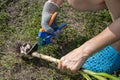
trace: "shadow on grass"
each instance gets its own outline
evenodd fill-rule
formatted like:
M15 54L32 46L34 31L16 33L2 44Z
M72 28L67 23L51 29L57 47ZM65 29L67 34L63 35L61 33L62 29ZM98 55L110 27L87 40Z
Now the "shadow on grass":
M60 43L60 42L58 43L59 46L58 46L57 51L58 51L58 54L57 54L53 57L58 58L58 59L65 55L65 54L67 54L67 53L80 46L80 45L82 45L86 40L89 40L86 37L82 37L82 36L77 37L76 39L70 41L67 41L65 43ZM43 60L38 58L33 58L33 57L30 57L28 58L28 56L25 56L24 55L20 57L28 64L30 64L33 63L33 65L35 65L35 66L46 66L46 67L49 67L49 65L48 64L46 64L46 61ZM39 63L41 63L40 65ZM45 64L44 64L45 63Z
M27 57L22 57L22 58L26 63L27 64L31 64L32 62L33 67L34 67L39 70L39 68L44 67L48 68L54 71L55 71L55 73L62 75L64 76L62 77L62 78L58 76L54 76L54 80L63 80L65 75L66 76L68 77L72 80L77 80L81 79L84 80L84 79L79 73L74 75L71 73L67 71L61 71L57 69L57 65L53 63L47 61L34 57L30 59Z
M78 79L82 78L83 79L80 75L80 74L73 75L70 73L58 70L57 67L58 66L54 63L49 62L38 58L25 56L20 57L25 61L26 64L32 64L33 66L34 67L39 69L40 67L44 67L49 68L53 70L55 70L56 73L63 75L70 77L69 78L74 80L75 78L77 80L78 77ZM59 41L58 45L59 45L57 49L57 53L58 52L54 57L59 59L60 58L67 53L78 47L84 43L87 39L87 38L80 36L75 39L70 41L68 40L64 42L66 43L60 43Z
M59 53L61 54L56 54L55 58L56 57L57 58L61 58L63 56L76 48L81 46L84 42L88 40L86 37L80 36L78 37L77 37L74 39L70 41L68 40L64 43L60 43L59 41L58 46L58 50L57 48L58 53Z

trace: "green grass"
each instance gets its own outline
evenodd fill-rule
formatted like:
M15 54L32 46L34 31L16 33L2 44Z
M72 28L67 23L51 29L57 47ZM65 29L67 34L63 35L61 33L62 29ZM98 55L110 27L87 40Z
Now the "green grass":
M5 0L1 0L0 3L0 71L1 69L0 76L0 80L21 80L25 79L28 80L32 79L41 80L79 80L84 78L79 74L77 75L69 75L66 73L58 71L55 64L44 61L37 59L32 58L28 59L24 58L23 61L20 57L19 54L15 53L14 48L16 45L16 43L23 42L29 42L33 45L36 41L37 34L39 30L41 27L41 14L43 6L45 0L29 0L31 1L25 0L21 0L17 1L15 0L11 1ZM51 44L47 46L45 46L40 50L38 51L44 54L50 55L54 57L59 58L66 54L77 47L81 45L86 41L99 33L108 25L112 22L108 10L102 10L98 12L84 12L80 13L79 11L75 10L68 5L68 3L64 3L59 10L58 19L57 19L59 24L63 23L67 23L68 27L61 36L58 40L59 44Z

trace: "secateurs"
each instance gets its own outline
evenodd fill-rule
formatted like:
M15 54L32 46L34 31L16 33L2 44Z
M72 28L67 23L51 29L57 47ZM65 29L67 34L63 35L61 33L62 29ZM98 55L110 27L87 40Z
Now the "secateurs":
M38 32L38 36L39 40L38 40L41 45L46 45L50 43L56 43L55 39L56 35L54 33L58 31L60 31L67 27L67 25L65 24L60 25L58 28L56 28L53 33L53 34L45 32L44 29L40 29L39 34Z
M38 37L37 42L29 49L31 50L27 50L29 51L25 54L32 54L32 52L34 52L41 48L43 47L41 46L47 45L51 43L56 43L56 35L53 33L60 32L66 28L67 28L67 23L66 25L65 23L61 25L54 29L54 32L52 32L53 34L45 32L46 31L42 28L40 29L38 33ZM48 22L49 27L53 22L56 16L57 16L57 12L55 12L50 19L49 24Z

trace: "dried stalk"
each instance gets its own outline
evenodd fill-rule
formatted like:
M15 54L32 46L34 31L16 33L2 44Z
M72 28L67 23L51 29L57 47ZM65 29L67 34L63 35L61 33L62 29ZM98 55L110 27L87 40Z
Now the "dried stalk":
M109 78L113 80L120 80L120 79L116 77L106 73L98 73L88 70L84 69L80 71L79 71L81 75L83 75L87 80L91 80L90 79L88 75L92 76L97 79L100 80L108 80L105 78ZM34 57L40 58L44 60L52 62L57 64L61 61L60 60L53 57L42 54L41 54L37 52L33 52L32 55Z

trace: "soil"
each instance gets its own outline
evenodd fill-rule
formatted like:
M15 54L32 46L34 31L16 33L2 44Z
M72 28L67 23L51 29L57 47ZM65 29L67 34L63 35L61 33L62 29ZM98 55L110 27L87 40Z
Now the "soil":
M0 13L5 13L5 19L1 19L1 16L0 18L1 22L0 23L1 24L3 24L4 27L1 28L1 25L0 27L0 73L0 80L85 80L80 74L72 75L69 73L61 71L58 70L56 64L39 59L31 57L22 57L16 50L18 51L18 46L22 43L32 43L32 44L37 40L35 40L39 27L41 20L41 14L44 3L44 2L48 0L4 0L2 1L7 1L1 6L0 7ZM63 7L65 8L60 8L58 18L58 23L61 23L66 22L70 28L70 30L65 30L68 31L63 34L68 34L68 36L63 36L63 38L64 44L61 40L57 49L53 49L57 47L56 46L50 47L50 49L46 50L45 54L50 55L54 57L59 58L82 44L87 40L93 36L97 34L106 27L106 25L110 24L110 22L105 22L106 18L103 18L106 16L102 16L96 13L97 17L97 18L92 15L92 17L87 14L88 15L88 19L92 18L90 22L86 22L87 20L83 19L87 17L81 17L81 14L79 14L79 11L75 10L68 5L68 3L64 3L61 7L65 6ZM90 31L88 27L84 27L87 25L85 23L84 26L82 22L85 22L91 26L90 29L91 29L95 32ZM120 71L117 71L116 74L118 77ZM98 25L99 24L98 28L94 27L94 26ZM2 22L2 20L5 24L1 23ZM84 32L86 34L81 34ZM93 23L96 22L96 24ZM80 27L83 26L83 28ZM75 29L74 30L74 31L71 30ZM98 20L93 20L96 19ZM44 49L43 50L45 53Z
M23 12L24 10L22 9L27 9L31 6L35 4L40 5L42 6L45 1L39 0L7 0L5 4L1 6L1 12L4 11L5 11L7 15L6 22L8 29L13 29L13 33L11 31L7 31L3 33L5 34L0 38L5 39L5 43L4 41L0 46L1 46L0 50L0 80L56 80L71 79L69 78L73 79L76 77L71 76L68 74L64 72L61 72L59 71L54 63L47 62L36 58L31 58L29 59L24 57L23 59L16 51L20 43L29 42L28 40L20 40L18 35L11 37L13 35L15 29L21 32L23 31L23 27L21 26L27 22L26 20L28 16L32 13L27 12L30 10L25 10L25 12ZM71 20L69 19L68 23L73 24L72 17ZM68 15L72 15L74 13L69 12ZM68 17L64 19L64 21L68 21L67 20ZM79 22L75 24L76 25L78 25ZM65 11L67 10L63 10ZM67 12L63 12L65 13ZM41 8L42 10L42 7Z

